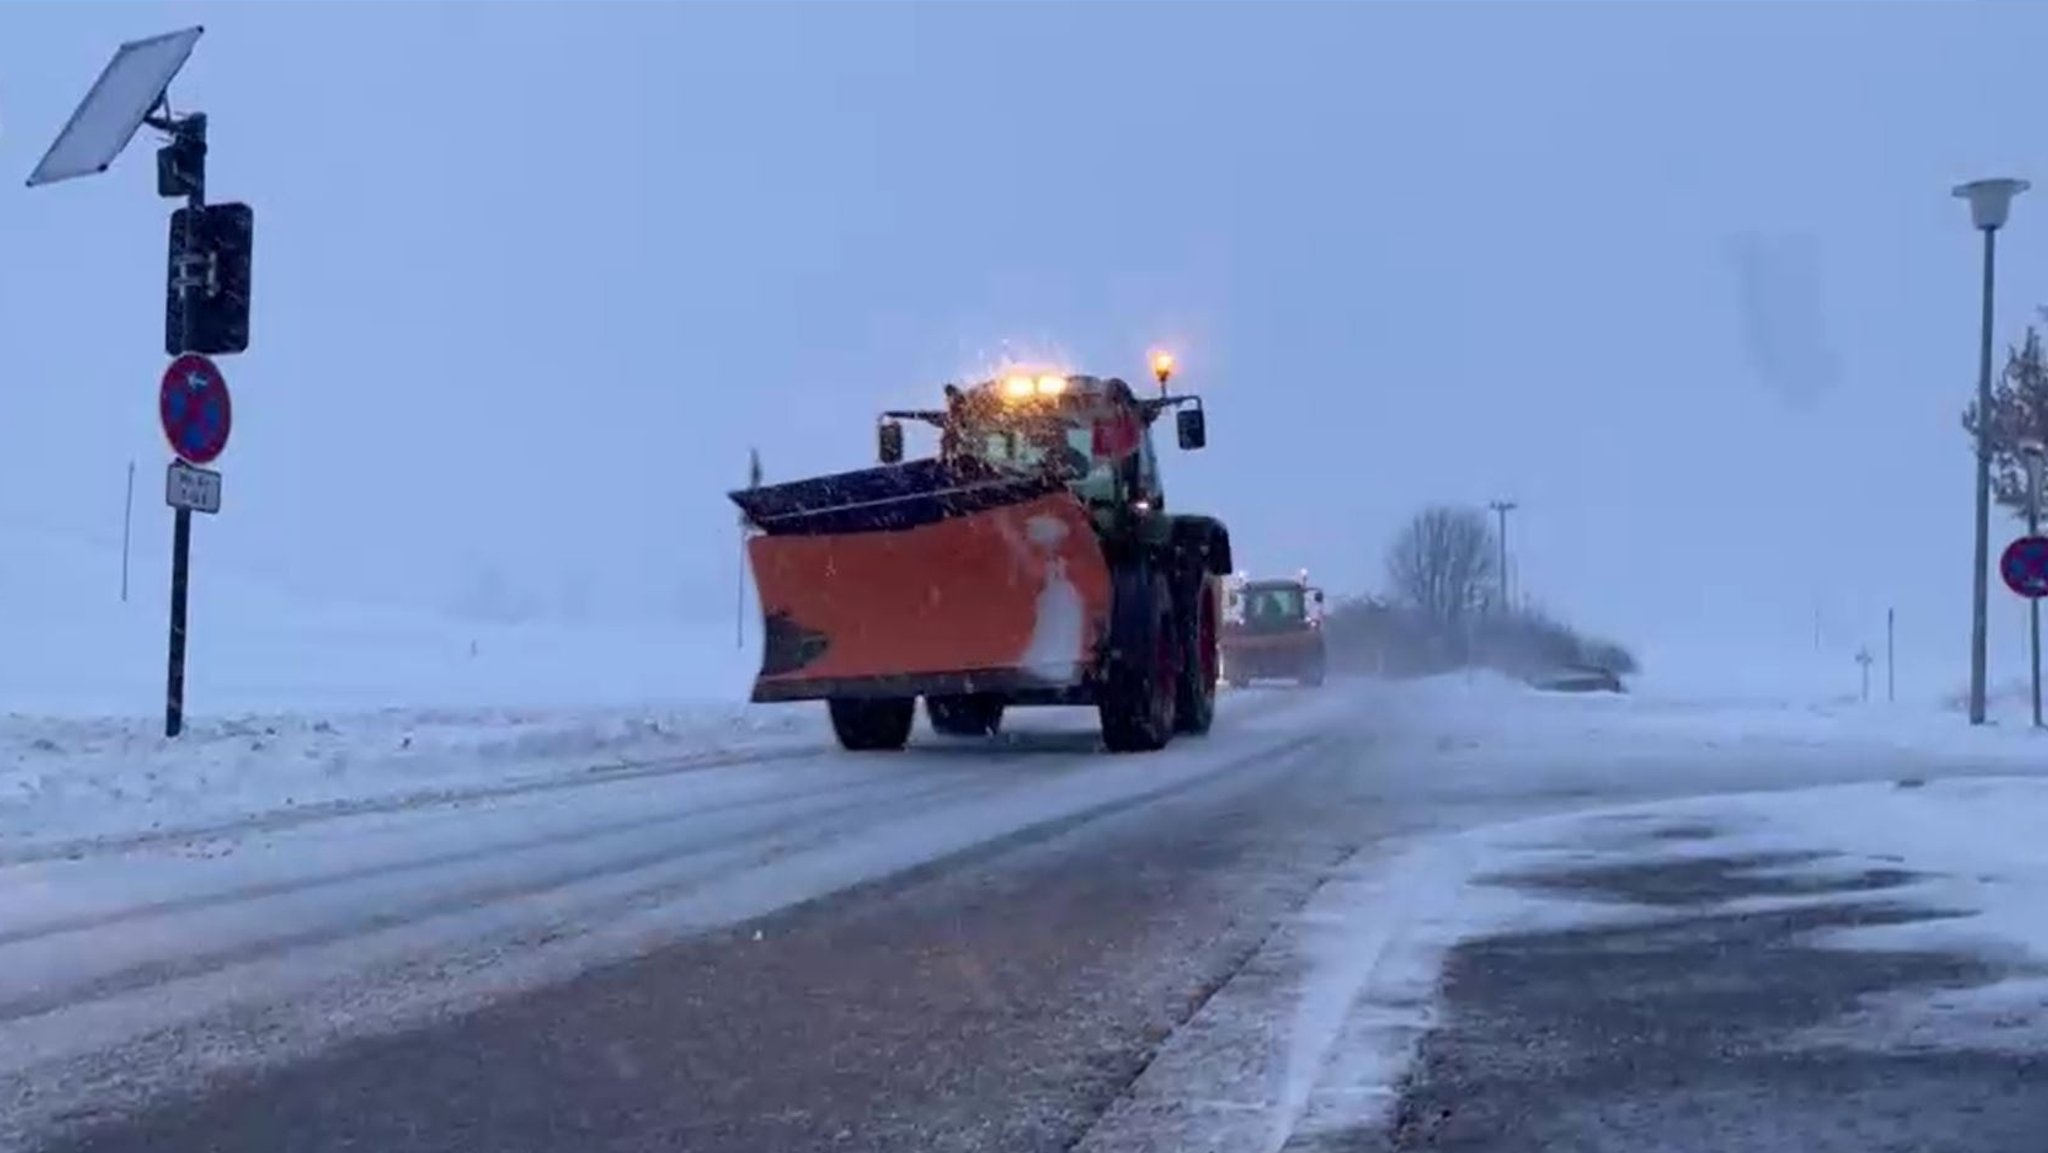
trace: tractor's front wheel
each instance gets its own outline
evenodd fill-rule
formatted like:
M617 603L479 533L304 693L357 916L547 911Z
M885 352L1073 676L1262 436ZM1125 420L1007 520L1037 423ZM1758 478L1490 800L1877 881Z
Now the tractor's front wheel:
M827 702L835 735L843 748L850 751L899 751L906 745L914 723L916 698L884 699L833 698Z

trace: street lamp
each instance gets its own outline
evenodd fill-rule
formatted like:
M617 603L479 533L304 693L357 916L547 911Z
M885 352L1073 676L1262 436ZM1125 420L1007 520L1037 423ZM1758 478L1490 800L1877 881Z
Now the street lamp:
M1995 234L2007 221L2012 200L2030 187L2025 180L1997 178L1976 181L1954 187L1953 196L1969 201L1973 226L1983 233L1983 275L1979 370L1977 394L1977 451L1975 497L1975 550L1973 575L1972 658L1969 715L1971 725L1982 725L1985 719L1990 497L1990 443Z
M2028 474L2027 511L2028 536L2039 536L2042 474L2044 458L2048 458L2048 445L2037 438L2030 437L2018 442L2018 451L2026 465ZM2037 729L2042 727L2040 602L2038 598L2029 598L2032 723Z

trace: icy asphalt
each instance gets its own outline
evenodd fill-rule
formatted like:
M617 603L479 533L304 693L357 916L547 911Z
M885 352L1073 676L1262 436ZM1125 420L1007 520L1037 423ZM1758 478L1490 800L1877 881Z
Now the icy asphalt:
M1215 737L1153 758L1098 758L1081 721L1054 722L987 751L930 742L901 758L784 760L390 814L50 864L17 893L109 893L95 909L52 897L42 921L0 931L0 1135L19 1148L118 1150L819 1150L1756 1148L1780 1143L1806 1148L2005 1148L2047 1119L2012 1058L1784 1055L1777 1037L1885 984L1986 979L1962 957L1807 957L1793 942L1797 919L1873 913L1818 910L1480 938L1445 957L1445 1000L1386 1124L1337 1122L1290 1135L1328 1053L1301 1053L1301 977L1275 945L1333 883L1437 831L1627 799L1884 777L1896 769L1869 755L1697 764L1694 748L1499 764L1455 718L1419 716L1376 691L1336 683L1319 693L1255 692L1233 702ZM1681 905L1703 886L1763 883L1701 865L1681 874L1624 862L1517 884L1611 890ZM147 871L204 873L148 893Z
M1883 868L1819 880L1773 871L1805 863L1808 854L1713 856L1681 862L1630 860L1624 846L1611 846L1619 860L1502 879L1561 895L1655 907L1662 915L1650 922L1491 936L1453 948L1444 968L1443 1023L1427 1036L1391 1127L1296 1142L1290 1151L1375 1150L1505 1151L1510 1150L1798 1150L1804 1153L2020 1153L2041 1150L2048 1139L2048 1059L2024 1049L1831 1044L1805 1035L1852 1018L1871 999L1984 987L2014 975L2012 968L1962 953L1831 950L1813 942L1829 930L1934 919L1949 912L1907 901L1870 900L1910 878ZM1708 906L1751 898L1802 898L1791 907L1730 913ZM1645 835L1706 836L1706 830L1669 829Z

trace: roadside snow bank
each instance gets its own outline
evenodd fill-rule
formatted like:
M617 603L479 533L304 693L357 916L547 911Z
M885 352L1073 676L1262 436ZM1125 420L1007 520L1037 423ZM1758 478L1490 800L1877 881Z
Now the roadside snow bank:
M789 734L816 733L814 710L755 709L743 703L759 658L757 627L736 643L731 621L649 621L633 626L554 622L488 623L381 605L312 600L213 561L193 587L183 736L168 742L162 735L167 607L165 582L140 579L121 597L118 546L46 528L9 523L0 594L10 608L0 625L0 860L87 838L144 836L338 804L365 804L436 791L471 791L639 761L710 757Z
M1651 694L1568 694L1545 692L1494 674L1472 672L1390 684L1385 691L1404 716L1480 747L1510 739L1514 756L1532 761L1548 753L1615 762L1637 762L1719 751L1825 752L1838 757L1868 757L1875 753L1910 753L1915 762L1939 768L2048 766L2048 733L2036 733L2021 722L1976 727L1932 702L1921 706L1711 699Z
M813 710L707 705L660 708L405 710L329 714L262 714L194 722L177 741L163 739L159 720L0 719L0 861L75 841L195 831L256 817L508 787L569 774L618 770L652 762L711 760L784 744L816 745L820 721Z

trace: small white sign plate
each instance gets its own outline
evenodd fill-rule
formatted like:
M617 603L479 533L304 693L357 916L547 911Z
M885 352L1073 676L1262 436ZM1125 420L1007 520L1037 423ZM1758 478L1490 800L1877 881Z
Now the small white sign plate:
M169 507L216 515L222 506L222 473L174 461L168 466L166 486L166 502Z

